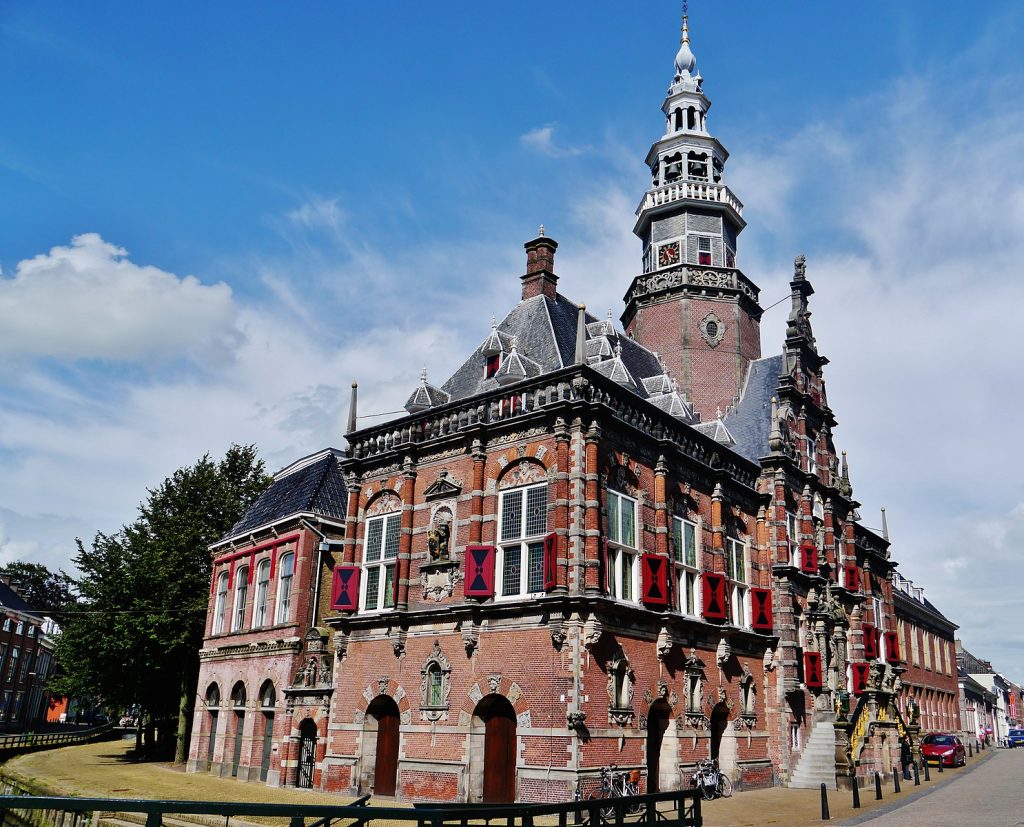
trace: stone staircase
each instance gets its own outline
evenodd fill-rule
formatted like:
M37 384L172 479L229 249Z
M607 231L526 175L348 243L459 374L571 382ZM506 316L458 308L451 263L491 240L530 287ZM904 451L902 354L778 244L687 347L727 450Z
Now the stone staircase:
M836 780L835 749L835 729L830 715L819 720L816 716L810 736L803 750L798 763L790 778L788 786L793 788L810 789L820 789L821 784L825 784L827 789L833 790L837 789Z

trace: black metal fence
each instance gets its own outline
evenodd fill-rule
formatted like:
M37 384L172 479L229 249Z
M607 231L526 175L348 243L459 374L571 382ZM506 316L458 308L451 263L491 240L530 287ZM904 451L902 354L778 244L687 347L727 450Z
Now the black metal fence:
M108 723L97 727L74 731L31 732L6 735L0 735L0 755L7 758L12 753L80 744L95 740L112 733L114 728L113 723Z
M80 827L101 822L103 816L117 817L121 813L144 814L146 827L161 827L166 816L215 816L225 818L224 827L230 827L230 819L249 817L286 819L289 827L383 827L463 827L493 824L502 827L579 827L611 827L636 824L663 827L702 827L701 800L698 791L685 790L622 798L582 800L551 804L453 804L419 805L411 807L367 807L368 796L343 806L316 804L283 804L25 796L0 796L0 827Z

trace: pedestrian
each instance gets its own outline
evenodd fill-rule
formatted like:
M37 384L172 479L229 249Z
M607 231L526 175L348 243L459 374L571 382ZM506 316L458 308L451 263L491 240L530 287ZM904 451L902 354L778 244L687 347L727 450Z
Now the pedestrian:
M912 742L909 735L905 735L902 740L901 744L900 755L903 776L904 780L911 780L911 766L913 762Z

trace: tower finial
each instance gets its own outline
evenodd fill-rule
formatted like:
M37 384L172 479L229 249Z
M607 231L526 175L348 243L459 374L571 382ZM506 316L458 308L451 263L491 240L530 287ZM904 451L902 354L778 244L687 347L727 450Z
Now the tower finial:
M696 65L696 59L690 48L690 38L688 28L688 4L684 2L681 28L680 47L675 58L676 80L686 77L690 77Z

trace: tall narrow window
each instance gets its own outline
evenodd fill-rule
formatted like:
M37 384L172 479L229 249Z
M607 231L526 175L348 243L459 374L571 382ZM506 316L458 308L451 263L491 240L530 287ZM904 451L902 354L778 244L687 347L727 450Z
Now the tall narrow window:
M223 632L225 627L225 615L227 606L228 584L229 576L227 572L221 572L217 579L216 596L214 613L213 634L219 634Z
M679 612L686 615L697 616L700 612L700 587L697 551L697 527L695 523L675 517L673 524L675 553L677 567Z
M485 378L493 378L497 373L500 366L500 354L485 355Z
M443 674L438 664L432 664L428 671L428 706L435 707L440 707L444 705L443 684Z
M256 591L254 604L252 624L253 628L261 628L267 624L267 604L269 588L269 571L270 563L269 559L264 559L258 565L256 573Z
M235 575L236 579L234 595L232 629L233 632L241 630L243 626L247 599L249 574L250 570L248 566L238 568Z
M16 646L12 648L6 679L8 683L12 681L18 666L20 651L19 647Z
M607 493L608 539L608 579L611 596L624 601L637 602L637 555L638 551L636 517L636 500L609 489Z
M295 554L290 552L281 556L278 565L279 576L277 590L277 600L275 614L275 624L287 623L290 618L290 611L295 561Z
M363 567L364 571L361 584L363 609L367 611L388 610L394 608L395 594L395 579L401 529L401 513L391 513L367 519L364 546Z
M499 580L497 593L503 598L544 592L544 547L543 538L547 531L547 483L534 485L507 490L501 493L499 538L501 542L499 564L497 568Z
M727 573L730 583L730 620L733 625L741 627L749 627L748 596L748 580L746 555L744 545L736 539L726 538L726 565Z

